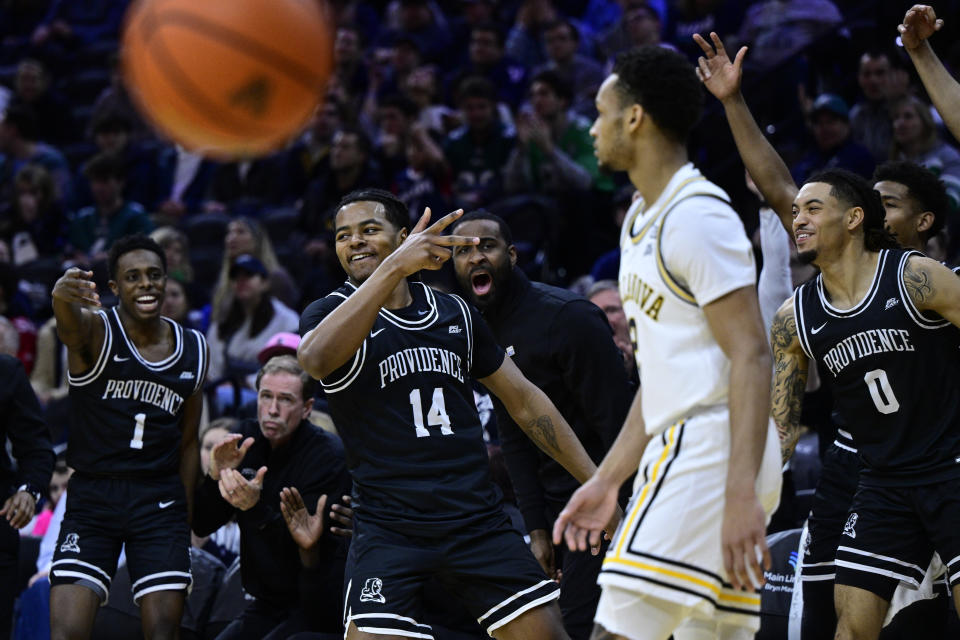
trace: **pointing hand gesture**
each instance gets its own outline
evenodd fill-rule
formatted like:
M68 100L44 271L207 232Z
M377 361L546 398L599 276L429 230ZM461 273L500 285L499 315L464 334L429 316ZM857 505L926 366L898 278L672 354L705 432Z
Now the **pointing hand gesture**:
M917 4L906 12L903 22L897 29L900 34L903 45L908 51L915 49L936 32L942 28L944 23L942 19L938 19L933 8L927 5Z
M715 32L710 32L712 44L707 42L700 34L694 34L693 38L703 51L705 55L698 58L697 74L704 85L716 98L722 102L740 93L743 61L748 47L742 47L737 53L732 63L719 37Z
M439 270L445 261L452 257L452 247L474 245L479 243L479 238L453 235L442 235L443 230L463 215L463 210L459 209L441 218L432 225L428 226L431 218L431 208L426 208L424 214L416 224L407 238L387 259L399 265L405 276L421 270Z
M83 270L75 267L67 270L56 282L51 293L52 297L68 303L76 303L100 307L101 303L96 289L96 285L93 281L93 272Z

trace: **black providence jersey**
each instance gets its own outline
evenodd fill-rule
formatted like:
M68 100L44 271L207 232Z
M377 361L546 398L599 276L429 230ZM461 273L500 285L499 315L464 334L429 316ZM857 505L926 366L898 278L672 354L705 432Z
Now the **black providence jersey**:
M143 358L125 332L115 307L98 312L105 325L103 346L93 367L81 375L68 375L70 397L76 424L70 433L68 448L68 464L80 472L121 477L137 477L175 475L179 471L182 409L186 399L199 389L206 372L206 343L202 334L194 330L186 330L174 321L164 318L174 330L175 344L173 354L160 362L150 362Z
M487 452L469 378L481 378L496 372L505 357L480 315L459 297L437 292L418 282L409 284L414 303L400 310L381 309L372 329L352 359L322 380L332 417L345 446L348 465L353 476L358 516L389 528L414 535L443 535L451 530L480 520L498 511L501 495L489 477ZM350 283L310 305L303 313L300 330L304 335L357 289Z
M852 434L864 466L860 477L865 484L882 485L924 484L951 477L960 477L960 396L955 389L960 376L960 330L942 318L923 315L916 309L903 284L903 270L909 257L922 253L900 250L881 250L871 288L860 303L848 310L837 309L828 302L821 275L798 288L794 295L794 310L800 343L808 357L815 358L832 381L835 407Z

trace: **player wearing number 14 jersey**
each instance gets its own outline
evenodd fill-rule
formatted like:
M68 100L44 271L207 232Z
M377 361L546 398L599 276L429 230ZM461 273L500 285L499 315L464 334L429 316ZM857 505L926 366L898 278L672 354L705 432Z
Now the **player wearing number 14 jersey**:
M450 256L450 247L476 244L477 239L440 233L463 212L452 213L428 228L429 213L408 234L409 216L406 206L389 193L370 188L349 194L338 206L335 229L336 251L349 280L340 289L310 305L302 314L299 358L305 370L322 382L335 423L342 438L354 483L355 531L346 570L345 620L348 640L381 636L432 638L432 629L422 620L422 585L434 579L461 601L493 637L503 640L524 639L565 640L558 604L558 585L547 577L500 507L500 495L489 477L487 456L469 378L477 378L498 396L527 435L582 482L596 469L569 426L542 392L525 379L495 341L480 315L462 300L405 278L423 269L439 269Z
M191 583L189 547L189 505L199 472L198 427L208 350L202 335L160 315L166 281L165 255L160 247L146 236L128 236L115 242L109 257L110 287L120 300L118 306L102 310L90 272L70 268L57 283L52 295L58 334L68 349L69 393L75 417L68 445L68 463L76 470L70 484L69 499L51 567L51 630L53 638L89 638L97 606L107 601L121 546L125 545L134 601L140 606L144 636L149 639L176 637L187 589Z
M815 358L823 374L831 377L836 408L857 444L862 465L859 483L836 552L837 638L877 638L896 585L917 589L934 550L945 560L955 601L960 601L960 398L955 389L960 376L960 281L949 269L915 251L899 249L883 228L884 212L879 196L864 179L841 170L830 170L810 179L799 191L793 205L793 227L800 259L818 265L822 274L799 288L777 313L771 329L775 358L773 414L782 431L789 434L796 429L809 360Z

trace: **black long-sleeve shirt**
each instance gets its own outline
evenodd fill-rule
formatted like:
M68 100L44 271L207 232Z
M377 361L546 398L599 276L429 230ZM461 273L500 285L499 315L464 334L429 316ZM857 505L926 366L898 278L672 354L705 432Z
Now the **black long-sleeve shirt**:
M48 428L42 417L42 410L21 363L18 359L7 355L0 355L0 415L4 416L0 422L0 443L9 438L16 463L16 472L8 455L0 453L0 504L22 484L30 483L43 492L48 487L55 463L55 457Z
M634 392L622 364L622 356L614 343L610 326L602 311L587 300L567 290L529 281L521 271L515 269L495 307L485 310L484 316L498 341L526 377L546 394L568 422L589 455L598 464L615 440L627 414ZM512 420L502 404L495 400L501 442L511 480L528 530L551 528L553 520L579 484L562 466L537 448Z
M328 495L327 509L343 495L350 493L351 481L347 470L343 446L339 438L305 421L301 423L288 443L274 451L262 433L256 420L244 420L236 430L244 437L253 437L255 441L237 468L246 478L251 479L262 465L267 467L259 502L246 512L236 509L221 497L216 481L206 475L198 487L193 528L198 536L208 535L236 516L241 536L241 570L244 589L257 599L282 609L294 608L300 601L302 582L317 583L317 574L325 574L341 588L345 543L331 534L328 525L318 543L322 556L317 568L307 571L303 570L297 544L292 539L280 510L280 490L285 487L297 487L308 510L314 513L319 496Z

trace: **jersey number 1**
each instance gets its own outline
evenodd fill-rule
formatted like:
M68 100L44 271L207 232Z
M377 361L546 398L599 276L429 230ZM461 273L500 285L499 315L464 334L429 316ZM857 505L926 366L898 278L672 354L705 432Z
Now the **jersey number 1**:
M431 407L426 415L426 424L430 426L441 426L441 435L449 435L453 433L448 416L446 412L442 388L437 387L433 391ZM410 392L409 398L412 408L417 437L426 437L431 434L425 427L420 393L420 389L415 389Z
M866 373L864 379L872 399L878 411L883 414L891 414L899 411L900 405L894 394L888 379L887 373L882 369L876 369Z
M135 420L135 426L134 435L130 442L130 448L137 449L143 449L143 440L145 424L145 413L139 413L134 416Z

